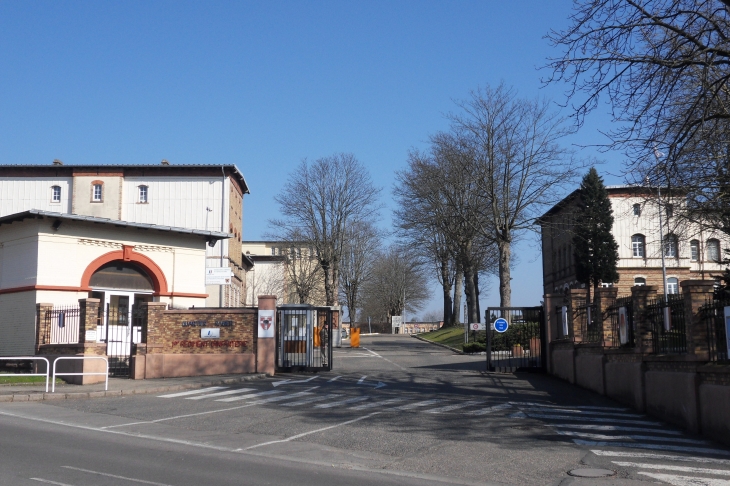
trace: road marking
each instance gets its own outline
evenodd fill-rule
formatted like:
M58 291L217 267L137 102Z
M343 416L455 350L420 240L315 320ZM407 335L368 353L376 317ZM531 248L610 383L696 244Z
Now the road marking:
M342 396L342 394L328 394L326 395L319 395L312 397L307 398L293 402L285 403L281 404L281 406L288 406L288 407L304 405L306 404L324 400L328 399L337 398Z
M352 423L369 418L383 412L374 412L367 415L360 417L344 422L326 427L303 433L290 437L286 439L271 441L251 446L244 448L234 450L236 451L245 451L256 448L268 445L287 442L309 435L316 433L321 432Z
M707 478L701 478L686 476L641 472L637 472L639 474L663 481L675 486L730 486L730 480Z
M390 363L395 366L404 371L408 371L407 369L396 363L388 359L369 349L364 347L362 348L366 350L369 352L373 355L382 359Z
M510 401L509 403L516 406L532 406L552 408L567 408L583 410L592 410L615 411L631 411L631 409L623 407L614 407L592 406L579 406L550 404L546 403L536 402L520 402Z
M220 402L230 402L244 400L255 397L264 396L281 393L284 391L278 390L271 390L252 394L244 395L244 396L224 398L225 399L220 399L214 400Z
M660 426L664 425L662 423L650 421L627 420L608 418L561 415L540 414L532 413L527 413L527 416L534 418L539 418L555 420L572 420L576 421L601 422L605 422L623 424L647 425Z
M683 432L658 428L656 429L651 428L635 427L622 426L604 425L578 424L550 424L551 427L558 428L564 428L588 430L607 431L643 432L671 435L683 435Z
M339 379L340 377L341 379L341 376L337 376L327 381L328 383L333 382Z
M107 477L145 484L157 486L172 486L168 484L156 482L133 478L117 475L96 471L90 470L69 466L60 466L63 468Z
M363 376L359 379L357 383L358 385L363 383L365 379L368 376L366 375L364 376Z
M30 478L28 479L32 480L48 484L51 484L59 486L74 486L66 483L57 482L40 478Z
M580 432L565 431L557 430L558 434L568 436L580 437L598 440L644 440L664 442L683 443L702 445L711 445L709 441L672 437L661 437L642 435L616 435L616 436L600 434L596 434Z
M486 403L486 401L482 400L470 400L456 404L441 407L425 411L425 413L442 413L463 408L470 406L475 405Z
M381 406L387 405L404 401L404 398L394 398L376 402L371 402L353 407L350 407L350 410L363 410L376 407Z
M426 406L443 401L442 399L431 399L423 401L419 402L416 402L400 406L395 408L395 410L408 410L413 408L417 408Z
M590 410L588 411L576 409L555 408L537 407L520 407L520 409L526 412L555 413L567 413L591 415L624 417L627 418L644 418L647 416L639 414L623 413L620 412L616 413L601 411L594 411Z
M645 469L655 469L682 472L706 474L710 474L722 476L730 476L730 470L715 469L701 468L685 466L680 466L660 464L640 463L616 461L612 461L612 463L623 467L633 467Z
M662 460L668 460L680 462L694 462L725 465L730 466L730 460L691 456L683 456L660 454L633 452L610 451L600 450L591 450L591 452L599 456L616 457L641 458L646 458Z
M510 408L513 406L509 403L502 404L493 406L469 412L468 411L468 415L478 416L490 413L496 411L504 410Z
M273 397L265 399L252 402L250 403L253 405L268 403L280 401L290 399L295 397L312 395L312 391L306 390L305 391L299 392L293 394L281 396ZM312 388L317 388L316 386Z
M245 393L256 390L252 388L243 388L245 389L240 389L223 391L210 394L184 398L187 400L200 400L208 398L215 397L230 395L235 394Z
M351 398L329 403L316 405L314 408L331 408L340 405L359 402L362 401L367 400L371 397L355 397Z
M709 448L692 447L676 446L656 444L649 444L625 442L587 441L589 440L576 439L572 439L575 444L589 446L612 447L620 447L658 450L662 450L678 452L686 452L703 453L730 456L730 452L722 450Z
M272 386L277 387L281 385L291 384L306 383L318 378L318 375L316 375L312 377L304 380L293 381L290 379L274 382L273 381Z
M178 393L169 394L158 396L158 398L174 398L184 396L200 394L209 392L217 390L222 390L230 387L209 387L207 388L199 389L191 391L187 391Z

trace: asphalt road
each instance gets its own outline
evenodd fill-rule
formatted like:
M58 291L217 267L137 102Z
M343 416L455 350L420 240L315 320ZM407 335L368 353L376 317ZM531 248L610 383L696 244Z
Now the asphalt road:
M406 336L363 337L361 349L337 348L334 358L335 369L328 373L291 375L193 391L74 400L0 404L0 484L121 485L360 484L660 484L730 486L730 450L631 411L598 395L540 374L484 374L484 356L461 356ZM616 472L610 479L589 480L570 477L567 472L579 468L605 468Z

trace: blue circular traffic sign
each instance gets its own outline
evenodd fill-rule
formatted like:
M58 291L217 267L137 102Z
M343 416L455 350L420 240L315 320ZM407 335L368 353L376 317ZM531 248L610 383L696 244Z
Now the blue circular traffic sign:
M508 329L509 325L507 320L503 318L499 318L495 320L494 324L494 328L497 332L502 333L503 333Z

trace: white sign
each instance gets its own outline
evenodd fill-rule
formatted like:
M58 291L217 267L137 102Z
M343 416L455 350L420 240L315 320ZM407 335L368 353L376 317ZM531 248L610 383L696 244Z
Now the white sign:
M392 321L392 326L395 327L400 327L402 324L402 316L393 316L391 317Z
M618 311L619 327L619 336L621 344L627 344L628 342L627 314L627 307L619 307Z
M258 338L271 338L275 337L275 310L259 310L258 313Z
M568 310L567 306L562 306L561 313L562 320L563 336L565 338L569 337L568 318Z
M220 338L220 329L218 328L205 328L201 329L201 338Z
M95 330L88 330L86 331L85 332L85 340L88 341L97 341L97 331Z
M469 329L473 331L477 331L486 330L486 323L470 323L469 325Z
M205 285L230 285L233 275L231 267L206 267L206 278Z
M726 339L727 345L728 355L730 355L730 306L724 308L725 325L726 329Z

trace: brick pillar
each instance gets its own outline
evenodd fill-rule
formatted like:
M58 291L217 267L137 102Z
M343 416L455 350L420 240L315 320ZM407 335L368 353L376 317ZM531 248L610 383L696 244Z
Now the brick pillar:
M705 305L712 295L714 286L714 282L710 280L687 280L680 283L684 299L684 308L686 328L687 349L689 354L695 355L699 361L709 361L709 348L707 330L706 325L702 322L699 310L701 306Z
M632 293L634 333L636 349L643 353L649 353L653 352L652 336L651 325L646 315L646 309L649 299L656 297L657 290L657 286L635 286L631 288Z
M262 328L259 317L257 314L256 330L253 338L257 340L256 353L257 351L256 362L256 371L259 373L264 373L268 375L274 375L276 362L276 339L274 333L274 337L263 337L267 332ZM274 319L276 319L276 305L277 297L274 295L258 295L258 311L274 311ZM276 321L271 325L276 329Z
M577 310L581 301L585 306L585 301L587 297L587 293L586 289L570 289L567 294L568 302L568 307L569 331L575 342L581 342L585 339L582 333L581 323L577 316Z
M100 300L95 298L85 298L79 300L80 313L79 318L79 343L82 344L90 343L97 344L97 331L99 311Z
M608 316L608 308L615 304L618 291L618 288L614 287L600 287L595 290L595 306L597 314L595 318L599 319L602 323L602 341L604 346L609 347L613 346L613 334L614 332L611 320Z
M50 331L50 322L45 316L47 311L51 311L53 307L53 304L47 303L36 303L36 328L37 332L36 339L36 354L39 350L41 345L45 344L49 344L48 340Z

